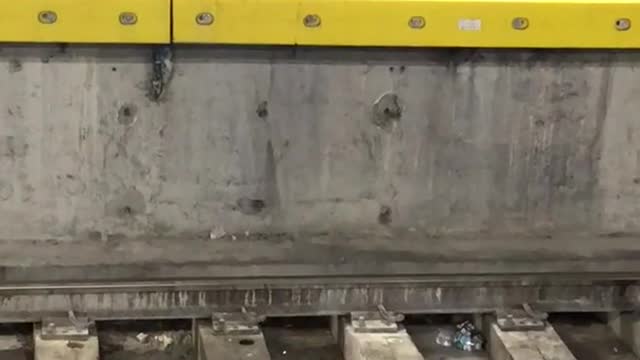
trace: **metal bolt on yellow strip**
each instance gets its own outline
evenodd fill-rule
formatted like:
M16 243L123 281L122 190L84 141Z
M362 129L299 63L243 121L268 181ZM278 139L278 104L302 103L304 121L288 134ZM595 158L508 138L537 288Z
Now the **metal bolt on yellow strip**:
M171 0L27 0L13 1L5 0L0 2L0 42L58 42L81 43L169 43L171 39Z
M353 46L499 47L554 48L640 48L640 0L621 0L613 1L597 0L587 1L567 0L563 1L541 0L535 1L513 0L476 1L471 0L212 0L173 0L173 40L177 43L262 44L285 44ZM207 22L197 21L206 15Z

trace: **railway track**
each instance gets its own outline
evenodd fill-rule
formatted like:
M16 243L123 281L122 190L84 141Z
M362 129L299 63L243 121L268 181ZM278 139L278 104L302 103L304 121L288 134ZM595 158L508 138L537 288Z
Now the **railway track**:
M633 315L640 303L640 290L635 273L545 274L390 276L234 278L111 282L21 283L0 285L0 321L10 325L1 344L12 344L4 352L20 359L52 360L65 359L161 359L319 359L424 359L561 360L636 359L636 339L640 339L640 321ZM443 329L451 329L466 319L471 320L486 340L481 351L470 353L438 345L435 338ZM523 318L528 326L502 331L500 319L514 317ZM550 315L544 327L527 327L538 322L537 314Z
M207 318L214 312L237 312L242 307L264 316L303 316L336 315L359 311L369 311L381 305L400 313L478 313L518 307L525 303L547 312L579 311L584 312L629 311L638 308L640 301L640 287L636 274L628 273L578 274L550 274L484 275L339 277L239 278L203 279L162 281L88 282L39 284L35 283L7 284L0 286L0 320L7 322L31 322L73 311L84 314L95 320L178 318Z
M369 359L478 360L566 360L637 360L637 340L615 328L635 323L631 314L608 313L560 313L551 315L544 330L501 332L491 324L491 315L485 314L412 315L403 320L397 332L359 333L336 333L331 317L304 317L270 318L263 322L258 333L244 334L212 335L210 325L201 320L141 321L98 321L92 329L91 342L82 339L68 340L44 340L38 336L38 325L25 324L0 327L0 357L4 360L57 359L143 360L276 359L338 360ZM437 343L439 335L456 331L454 326L466 320L477 322L484 343L481 349L470 352ZM222 342L215 341L218 336Z

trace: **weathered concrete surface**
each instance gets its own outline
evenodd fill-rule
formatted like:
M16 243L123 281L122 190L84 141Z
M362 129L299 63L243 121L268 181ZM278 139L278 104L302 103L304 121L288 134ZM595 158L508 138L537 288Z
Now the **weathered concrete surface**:
M343 352L345 360L424 360L423 356L418 350L406 330L401 329L396 333L357 333L351 325L346 325L344 329L344 345Z
M576 360L576 358L562 341L551 325L547 325L546 329L541 331L502 331L495 323L490 326L489 343L489 349L491 360L543 360L547 359L560 360Z
M450 277L462 274L496 276L520 274L527 275L530 283L547 279L568 280L554 275L566 273L576 282L575 274L583 275L586 281L592 275L601 280L628 279L631 274L640 274L640 242L634 237L606 237L556 236L552 238L504 236L500 237L463 236L430 237L421 232L405 232L382 235L325 234L275 235L229 235L215 240L189 237L75 241L0 241L0 279L6 283L36 282L157 280L168 279L317 276L423 275ZM633 286L623 295L635 304L638 300L637 287ZM609 294L605 299L610 300L619 296L624 294Z
M50 340L44 340L41 335L42 334L40 326L34 326L34 360L99 360L99 342L98 337L94 332L88 339L82 340L64 340L60 339Z
M388 228L414 228L436 236L458 233L519 233L551 235L557 232L634 233L640 230L640 125L637 121L640 75L634 68L640 61L639 53L485 52L436 50L389 50L177 48L174 75L165 98L157 104L146 97L151 68L149 48L3 47L0 51L0 239L74 239L143 236L207 235L212 229L223 227L226 232L311 231L383 231Z
M198 326L198 360L216 360L220 359L239 360L270 360L271 358L264 336L261 332L258 334L243 334L215 335L211 326L202 324Z

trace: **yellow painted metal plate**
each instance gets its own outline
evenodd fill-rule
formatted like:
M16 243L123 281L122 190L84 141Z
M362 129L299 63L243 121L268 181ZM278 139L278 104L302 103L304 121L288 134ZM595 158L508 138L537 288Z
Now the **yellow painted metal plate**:
M59 42L82 43L168 43L171 39L171 0L20 0L16 1L2 0L0 4L0 42Z
M426 46L449 47L517 47L540 48L640 48L640 0L553 1L549 0L530 1L516 0L481 1L476 0L241 0L173 0L173 39L178 43L261 44L287 44L353 46ZM199 15L210 14L214 20L210 23L198 23Z

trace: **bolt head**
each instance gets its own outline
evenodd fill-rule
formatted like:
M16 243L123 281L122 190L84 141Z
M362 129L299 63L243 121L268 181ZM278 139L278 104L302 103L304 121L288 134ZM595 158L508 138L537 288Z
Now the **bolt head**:
M619 18L621 19L617 19L615 23L615 26L618 31L626 31L630 29L631 27L631 20L627 18Z
M524 30L528 28L529 26L529 21L527 18L523 17L517 17L512 20L512 25L513 29L518 30Z
M40 23L45 24L52 24L56 22L57 20L57 15L55 12L47 10L48 11L41 11L38 15L38 19Z
M196 23L199 25L203 26L207 26L212 25L215 19L213 14L208 12L201 12L203 13L199 13L196 17Z
M135 13L129 12L124 12L120 14L119 18L119 22L123 25L133 25L137 23L138 19L137 15Z
M426 21L424 17L420 16L414 16L409 19L408 24L410 28L415 29L421 29L425 27L426 25Z
M307 14L303 19L303 23L305 27L313 28L315 27L319 27L321 24L321 19L319 15L313 14Z

